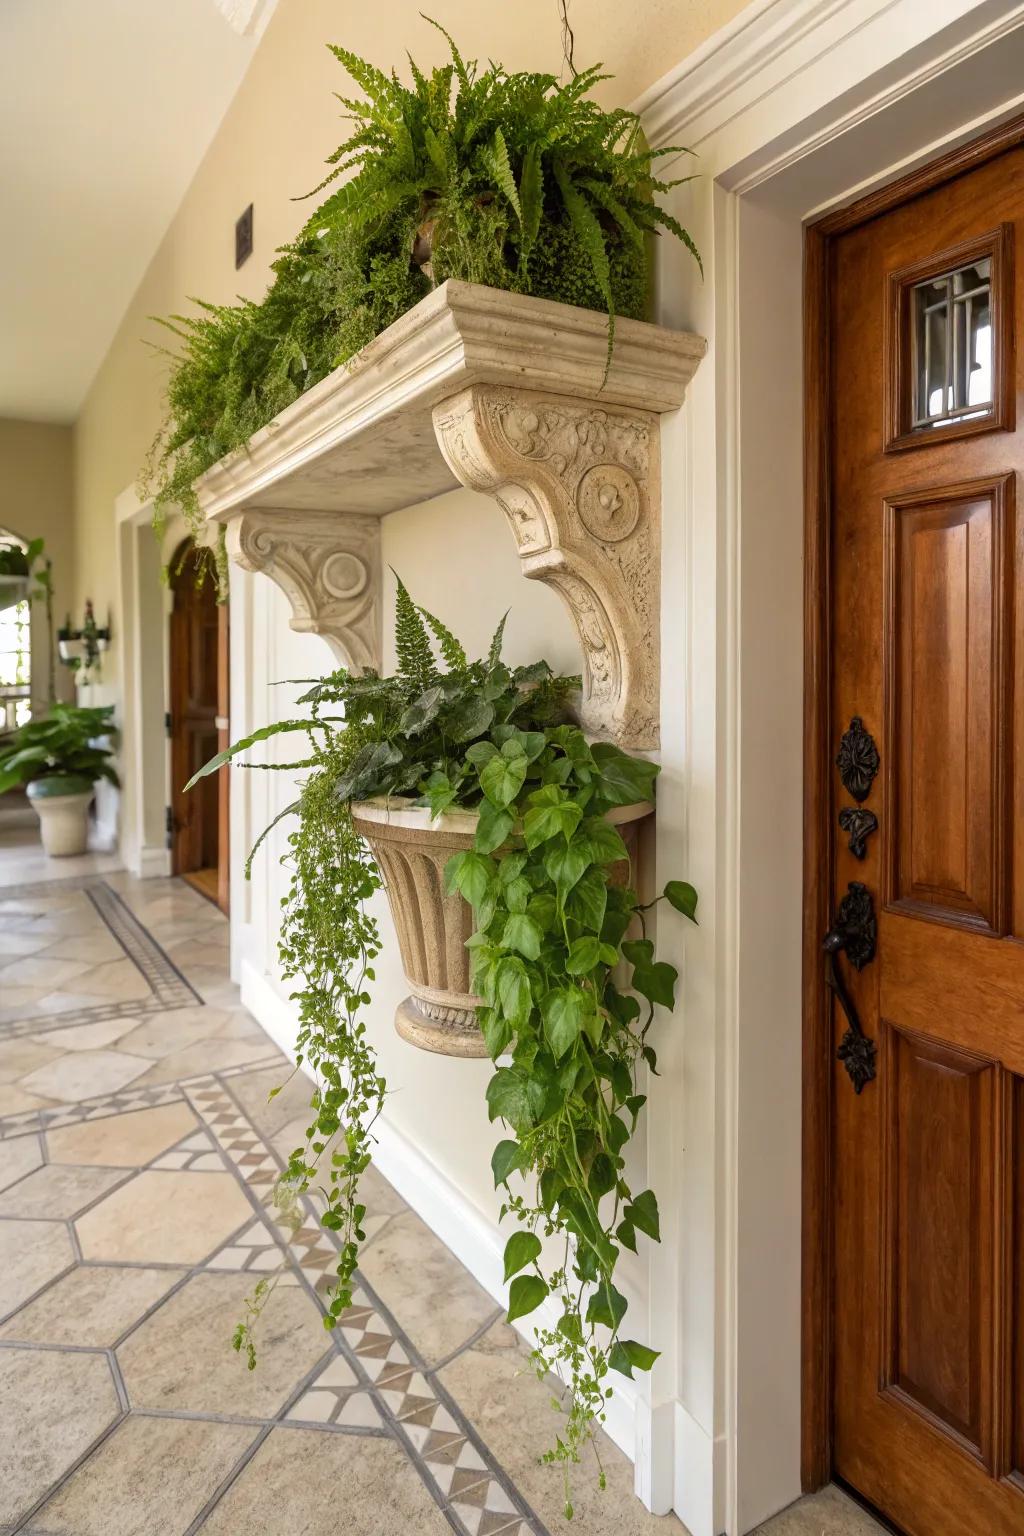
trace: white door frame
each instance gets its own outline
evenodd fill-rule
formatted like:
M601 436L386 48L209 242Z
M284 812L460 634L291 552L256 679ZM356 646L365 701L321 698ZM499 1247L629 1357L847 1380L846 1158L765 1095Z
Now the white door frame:
M705 259L702 283L667 240L659 248L659 321L706 334L710 350L692 385L687 409L665 433L664 740L679 731L687 760L681 784L659 797L659 817L680 825L672 850L701 892L702 929L687 941L679 1070L670 1089L652 1094L649 1136L650 1175L675 1235L651 1260L651 1296L676 1298L654 1315L652 1333L669 1344L651 1376L650 1401L638 1405L636 1491L655 1512L674 1508L694 1536L741 1536L799 1494L800 1430L802 735L802 232L804 223L981 132L1024 105L1024 5L1008 0L756 0L638 102L652 145L681 144L697 151L697 181L673 193L670 206L691 230ZM686 162L665 158L666 175L686 175Z
M116 497L114 508L117 589L120 595L121 632L119 639L121 678L120 774L122 782L119 853L126 868L138 878L165 877L171 874L172 861L166 826L166 813L171 801L171 755L166 720L170 705L170 617L174 596L160 575L190 531L181 512L169 516L158 540L152 526L153 502L141 501L133 485Z

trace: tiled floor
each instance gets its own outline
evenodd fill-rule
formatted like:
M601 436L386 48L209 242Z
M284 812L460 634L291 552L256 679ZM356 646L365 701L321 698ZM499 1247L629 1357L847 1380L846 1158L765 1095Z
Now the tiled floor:
M309 1092L243 1008L226 975L227 924L204 898L178 881L135 882L123 873L105 871L0 890L0 1426L0 1532L44 1536L398 1536L458 1531L463 1536L517 1536L562 1529L560 1479L536 1460L551 1435L550 1389L533 1378L522 1346L492 1301L372 1168L366 1178L368 1236L356 1305L333 1335L323 1330L321 1298L333 1267L333 1242L307 1210L297 1232L279 1224L270 1198L281 1166L303 1135ZM632 1470L613 1446L604 1448L609 1488L600 1493L588 1467L576 1475L574 1527L586 1536L684 1533L676 1520L650 1518L632 1495ZM831 1492L821 1504L788 1512L767 1528L778 1536L868 1536L860 1515ZM251 1374L227 1342L256 1281L279 1276L259 1328L259 1364Z

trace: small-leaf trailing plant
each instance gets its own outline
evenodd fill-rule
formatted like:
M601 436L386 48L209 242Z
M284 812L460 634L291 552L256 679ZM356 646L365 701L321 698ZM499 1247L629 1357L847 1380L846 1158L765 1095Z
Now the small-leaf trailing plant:
M454 807L479 812L474 847L448 861L446 884L472 905L476 927L469 941L480 1028L496 1067L486 1092L490 1119L505 1128L491 1158L495 1184L505 1192L501 1215L515 1223L504 1252L511 1322L549 1304L531 1356L540 1377L556 1371L567 1383L567 1419L546 1460L561 1463L567 1476L604 1415L609 1373L650 1369L657 1352L626 1334L626 1300L615 1279L621 1251L660 1237L656 1194L630 1187L623 1155L646 1102L641 1079L658 1064L649 1036L657 1007L673 1008L677 971L655 955L644 906L630 883L627 847L606 813L653 799L657 766L605 742L590 743L568 713L580 679L554 675L545 661L510 669L501 658L503 619L486 656L472 662L447 626L415 604L398 581L395 676L336 671L302 695L311 716L270 724L220 753L200 771L205 775L282 731L305 736L309 754L286 767L307 772L298 799L281 813L299 818L288 840L291 877L279 947L285 975L298 981L298 1056L316 1078L307 1144L292 1154L278 1201L298 1216L301 1197L313 1186L322 1198L322 1222L340 1238L338 1277L325 1322L333 1328L350 1304L365 1211L357 1192L386 1090L368 1039L366 1017L381 939L366 904L383 883L370 853L353 830L351 804L378 795L411 798L437 816ZM255 1363L254 1328L272 1282L261 1281L234 1344ZM673 907L695 922L697 894L685 881L670 881L663 893Z
M409 61L411 85L336 45L330 48L364 95L340 98L354 129L329 159L330 171L315 193L345 177L273 264L273 282L262 301L219 306L200 301L197 313L164 321L176 338L167 388L167 420L153 447L143 482L160 523L168 508L180 506L197 534L203 526L193 486L199 475L235 448L449 277L607 311L610 357L616 314L643 319L649 296L648 238L666 229L700 259L687 230L654 200L676 183L658 178L654 162L678 149L649 150L634 113L600 107L589 94L606 76L597 65L562 85L554 75L466 62L446 32L452 58L428 74Z

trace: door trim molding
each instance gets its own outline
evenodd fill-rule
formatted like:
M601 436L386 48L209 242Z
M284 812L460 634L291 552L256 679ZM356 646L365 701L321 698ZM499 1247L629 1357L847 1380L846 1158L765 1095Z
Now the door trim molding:
M803 1043L802 1346L801 1474L805 1490L827 1483L833 1470L831 1281L833 1264L831 1007L821 955L821 940L828 926L834 846L829 790L831 762L831 419L829 266L832 242L841 235L973 169L1024 142L1023 113L806 227L804 249L805 562Z

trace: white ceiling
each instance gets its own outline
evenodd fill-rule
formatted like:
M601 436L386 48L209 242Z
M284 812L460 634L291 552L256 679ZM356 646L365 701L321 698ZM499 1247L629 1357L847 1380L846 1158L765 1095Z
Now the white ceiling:
M245 71L273 4L238 0L0 0L0 417L72 421L124 313Z

